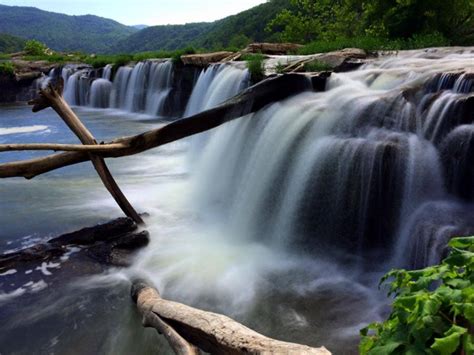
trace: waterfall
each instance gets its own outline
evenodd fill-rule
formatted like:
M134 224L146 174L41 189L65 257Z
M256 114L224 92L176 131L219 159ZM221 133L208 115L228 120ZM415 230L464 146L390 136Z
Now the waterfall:
M90 71L87 69L82 69L78 71L71 73L71 68L64 68L62 74L63 78L66 77L63 96L67 102L71 105L78 106L87 106L89 103L89 95L91 80L90 76Z
M247 70L239 69L231 65L214 64L210 66L205 70L201 72L191 96L185 112L185 116L189 116L213 107L233 96L249 85L249 74Z
M92 82L90 92L90 105L95 108L109 108L110 95L112 90L112 84L109 80L100 78L102 79L97 79Z
M474 223L458 211L471 210L458 197L473 203L474 121L472 106L473 77L466 67L472 67L473 54L465 53L434 59L427 56L409 55L377 61L353 72L333 74L327 84L327 92L305 93L269 107L244 119L231 122L209 134L201 135L204 144L192 147L199 152L192 152L194 180L193 201L200 201L197 208L250 240L265 240L281 248L293 248L324 257L334 255L347 262L365 260L370 263L421 266L438 261L447 240L457 231L474 234ZM186 112L191 114L219 102L216 96L223 92L225 69L211 67L200 75ZM446 211L446 205L451 206L452 217L441 220L436 217Z
M163 114L165 102L171 89L173 68L171 61L147 61L138 63L132 67L120 67L111 82L113 65L108 65L103 68L101 76L97 77L97 71L90 69L79 69L75 66L64 66L62 76L65 83L65 90L64 95L69 104L79 106L90 106L96 108L115 108L129 112L144 113L153 116L159 116Z
M95 108L112 108L128 112L141 113L151 116L163 116L173 111L173 105L181 104L183 109L182 100L177 96L182 95L181 88L173 86L173 80L174 74L172 61L144 61L131 66L121 66L113 76L113 65L106 65L101 71L88 68L82 68L75 65L68 65L63 68L61 74L65 84L64 97L69 104L77 106L89 106ZM249 76L247 70L240 69L233 65L214 64L201 72L192 93L185 94L184 103L189 102L186 107L185 114L189 115L214 106L235 95L249 84ZM181 115L184 110L175 110ZM171 93L175 90L175 95ZM171 96L175 96L175 101ZM96 75L101 72L100 76Z
M112 76L112 72L113 66L111 64L107 64L104 68L103 70L102 79L106 79L106 80L110 81Z

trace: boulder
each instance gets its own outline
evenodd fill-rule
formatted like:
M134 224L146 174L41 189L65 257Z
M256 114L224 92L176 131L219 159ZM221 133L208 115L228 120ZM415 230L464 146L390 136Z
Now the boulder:
M298 44L290 43L251 43L242 51L248 53L259 53L271 55L284 55L290 52L294 52L303 46Z
M192 65L196 66L203 67L207 66L212 63L219 62L225 59L234 54L233 52L227 51L219 51L221 52L206 53L198 54L182 55L181 60L184 65Z

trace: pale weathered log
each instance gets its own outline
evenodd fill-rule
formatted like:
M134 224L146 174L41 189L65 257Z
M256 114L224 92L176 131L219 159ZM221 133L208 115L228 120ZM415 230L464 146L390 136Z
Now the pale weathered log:
M306 354L329 355L329 351L323 347L316 348L298 344L285 342L273 339L260 334L226 316L193 308L183 304L163 299L157 290L145 281L140 280L133 283L132 288L132 297L135 302L140 313L144 316L151 313L159 317L172 327L185 339L206 352L214 354L290 354L295 355Z
M47 107L53 108L83 144L92 145L97 145L97 142L91 132L85 126L69 106L62 96L62 88L63 84L61 80L56 89L51 85L44 89L40 90L38 98L30 102L33 106L33 111L36 112ZM89 158L102 181L104 185L125 214L139 224L144 224L143 220L135 210L123 193L116 182L105 163L104 158L88 152Z
M85 145L75 144L68 144L46 143L26 143L24 144L0 144L0 152L17 151L65 151L88 152L92 153L105 152L112 150L118 150L122 149L127 148L127 145L122 143L108 144Z
M251 87L220 105L216 107L189 117L178 120L159 128L134 136L113 140L110 144L126 144L127 148L111 149L101 152L94 152L94 154L104 158L113 158L137 154L150 149L215 128L229 121L259 110L269 104L283 100L291 96L313 88L310 78L304 75L296 74L288 74L267 79ZM0 164L0 178L17 177L33 178L39 175L53 170L90 160L87 152L66 152L44 157L15 162Z
M150 327L154 328L161 334L165 337L172 348L177 355L196 355L200 353L198 349L184 339L180 334L164 321L160 317L154 313L149 311L142 312L143 316L143 320L142 322L145 327Z

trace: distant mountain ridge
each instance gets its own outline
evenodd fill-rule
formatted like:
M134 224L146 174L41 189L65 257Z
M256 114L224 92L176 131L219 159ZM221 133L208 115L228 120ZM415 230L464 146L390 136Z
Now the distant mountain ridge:
M206 23L193 23L182 25L171 25L151 26L144 29L131 35L127 38L118 42L115 46L112 47L112 52L134 52L158 50L174 50L188 46L192 46L211 50L219 48L237 45L246 40L251 41L269 41L274 40L273 35L266 32L265 28L270 21L279 13L284 9L288 9L292 7L290 0L271 0L250 9L214 22Z
M234 47L245 46L248 42L275 40L271 35L264 30L267 25L280 11L291 8L291 0L270 0L262 4L237 14L213 22L193 23L182 25L169 25L149 26L143 25L127 26L112 20L92 15L72 16L42 10L32 7L25 7L0 5L0 32L26 39L35 39L45 43L50 48L57 51L80 51L88 53L133 53L145 51L173 50L191 46L198 48L210 50L226 47Z
M25 7L0 5L0 33L4 33L28 39L35 39L45 43L49 47L54 50L61 51L82 51L90 53L97 52L106 52L110 50L111 45L127 37L137 31L137 29L124 25L112 20L92 15L72 16L41 10L33 7Z

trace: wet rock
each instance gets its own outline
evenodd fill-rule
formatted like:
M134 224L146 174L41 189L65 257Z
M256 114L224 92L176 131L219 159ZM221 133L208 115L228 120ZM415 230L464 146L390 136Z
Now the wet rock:
M86 228L54 238L45 243L39 244L16 252L0 255L0 273L10 268L25 267L31 268L33 263L35 265L44 262L55 262L65 255L71 247L79 247L81 251L77 253L82 257L91 258L96 262L121 266L129 264L133 252L147 245L149 240L148 232L144 231L138 231L138 226L129 218L120 218L110 222L92 227Z

